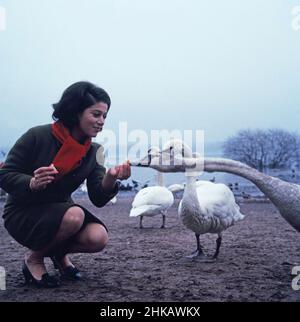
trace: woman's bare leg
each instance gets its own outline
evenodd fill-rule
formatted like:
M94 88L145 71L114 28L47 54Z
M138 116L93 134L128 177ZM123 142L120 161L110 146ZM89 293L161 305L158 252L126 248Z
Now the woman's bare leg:
M56 246L74 235L79 231L83 223L85 214L83 210L80 207L74 206L68 209L64 215L59 229L53 240L46 246L42 249L38 251L30 251L30 253L26 260L25 260L28 267L33 276L37 279L41 279L41 276L46 273L46 269L44 263L44 257ZM67 257L65 260L68 261Z
M108 241L108 237L106 229L100 224L94 223L89 223L68 241L67 245L64 249L65 256L60 259L59 261L63 270L69 266L74 266L68 257L68 253L91 253L100 252L106 245Z
M93 253L100 252L106 245L108 241L108 235L106 229L101 224L93 223L90 223L86 225L87 226L74 236L74 242L70 245L66 251L69 253Z

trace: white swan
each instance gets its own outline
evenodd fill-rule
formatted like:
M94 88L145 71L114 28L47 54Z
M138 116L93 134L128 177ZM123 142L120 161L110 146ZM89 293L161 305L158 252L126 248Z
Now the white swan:
M147 187L140 190L136 195L132 203L132 208L129 215L131 217L140 217L140 222L139 227L143 229L142 221L144 216L149 216L162 215L163 222L161 228L165 228L165 218L167 210L173 205L174 201L173 195L167 188L163 186L163 180L162 173L158 172L157 175L157 186ZM151 152L157 151L159 150L155 148L151 148Z
M186 227L194 232L197 240L197 250L189 257L203 257L204 255L200 242L200 234L210 233L219 234L216 243L216 250L213 256L214 260L218 255L222 240L222 232L231 226L236 222L243 219L244 215L240 212L239 207L236 203L232 192L225 184L216 184L209 181L203 181L197 180L199 172L195 171L191 172L187 169L186 178L186 184L184 188L184 192L183 197L179 205L178 212L180 218L182 222ZM180 154L185 157L193 157L192 150L179 140L170 140L164 148L164 152L169 149L173 155Z
M197 181L199 172L185 168L186 174L186 182L183 197L179 205L178 212L180 218L182 222L186 227L194 232L197 240L197 250L188 257L205 257L200 242L200 234L213 233L218 234L216 250L212 258L216 259L219 253L222 239L222 232L232 225L236 222L243 219L244 215L240 212L239 207L236 203L232 192L225 184L216 184L209 181ZM181 140L173 139L166 144L163 149L163 154L154 154L146 156L148 161L151 166L153 160L157 158L163 158L167 159L168 155L174 160L178 157L193 158L192 150L185 144ZM165 161L163 164L163 171L173 167L172 165L167 166ZM160 171L160 165L155 164L153 167ZM142 162L133 165L140 166ZM174 166L178 170L181 166ZM189 164L188 159L186 164Z
M204 255L200 242L200 234L211 233L218 234L216 250L212 258L217 258L221 244L222 238L222 232L234 224L238 221L243 219L244 215L240 212L239 207L236 203L232 192L225 184L217 184L207 181L196 181L196 176L188 176L183 198L179 204L178 213L181 220L184 225L195 233L197 244L197 249L191 256L191 257Z

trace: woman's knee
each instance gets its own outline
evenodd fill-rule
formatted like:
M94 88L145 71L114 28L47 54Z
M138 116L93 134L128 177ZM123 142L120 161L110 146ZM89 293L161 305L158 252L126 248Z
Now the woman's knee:
M65 212L63 219L63 222L64 226L67 226L72 229L79 230L82 225L83 224L85 215L83 210L79 207L75 206L71 207Z
M108 235L106 230L102 225L98 224L92 224L86 236L86 242L88 246L92 251L96 252L100 251L104 249L108 242Z

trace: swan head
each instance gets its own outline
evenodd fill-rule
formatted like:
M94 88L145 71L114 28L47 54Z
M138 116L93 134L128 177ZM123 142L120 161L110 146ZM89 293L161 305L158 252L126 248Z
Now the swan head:
M163 172L183 172L189 176L199 175L203 169L203 159L198 156L193 155L192 151L189 146L182 141L178 139L172 139L163 146L162 152L156 146L148 150L148 154L140 160L131 163L132 166L145 167L150 167L158 171Z
M202 156L198 153L193 153L191 148L185 142L180 139L173 138L166 142L162 149L162 153L169 154L171 160L174 160L175 164L176 162L180 165L185 165L185 176L199 176L203 171L204 165L204 161ZM186 166L194 164L194 166Z
M182 157L168 151L161 151L156 148L150 148L146 156L139 160L130 162L131 166L144 167L150 167L158 171L163 172L185 172L186 168L187 167L191 168L195 167L196 161L189 159L185 162Z
M146 167L151 167L151 165L156 158L160 158L159 157L161 154L161 152L159 148L157 147L152 147L147 151L147 155L142 158L139 160L130 162L131 166Z
M192 151L190 147L180 139L172 138L164 144L162 151L164 153L169 153L171 157L173 156L185 157L189 158L192 157Z
M200 176L203 172L204 168L204 156L197 152L194 153L191 154L193 155L189 158L192 160L195 160L196 164L194 168L187 168L184 175L194 177Z

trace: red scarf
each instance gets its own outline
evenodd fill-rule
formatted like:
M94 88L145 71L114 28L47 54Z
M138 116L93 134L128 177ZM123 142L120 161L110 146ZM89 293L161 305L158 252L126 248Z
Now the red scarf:
M52 162L59 173L55 176L55 181L59 179L79 166L82 159L86 154L90 147L92 139L88 138L83 145L77 142L71 135L69 131L61 122L58 121L52 124L52 133L62 144L60 149L54 158Z

